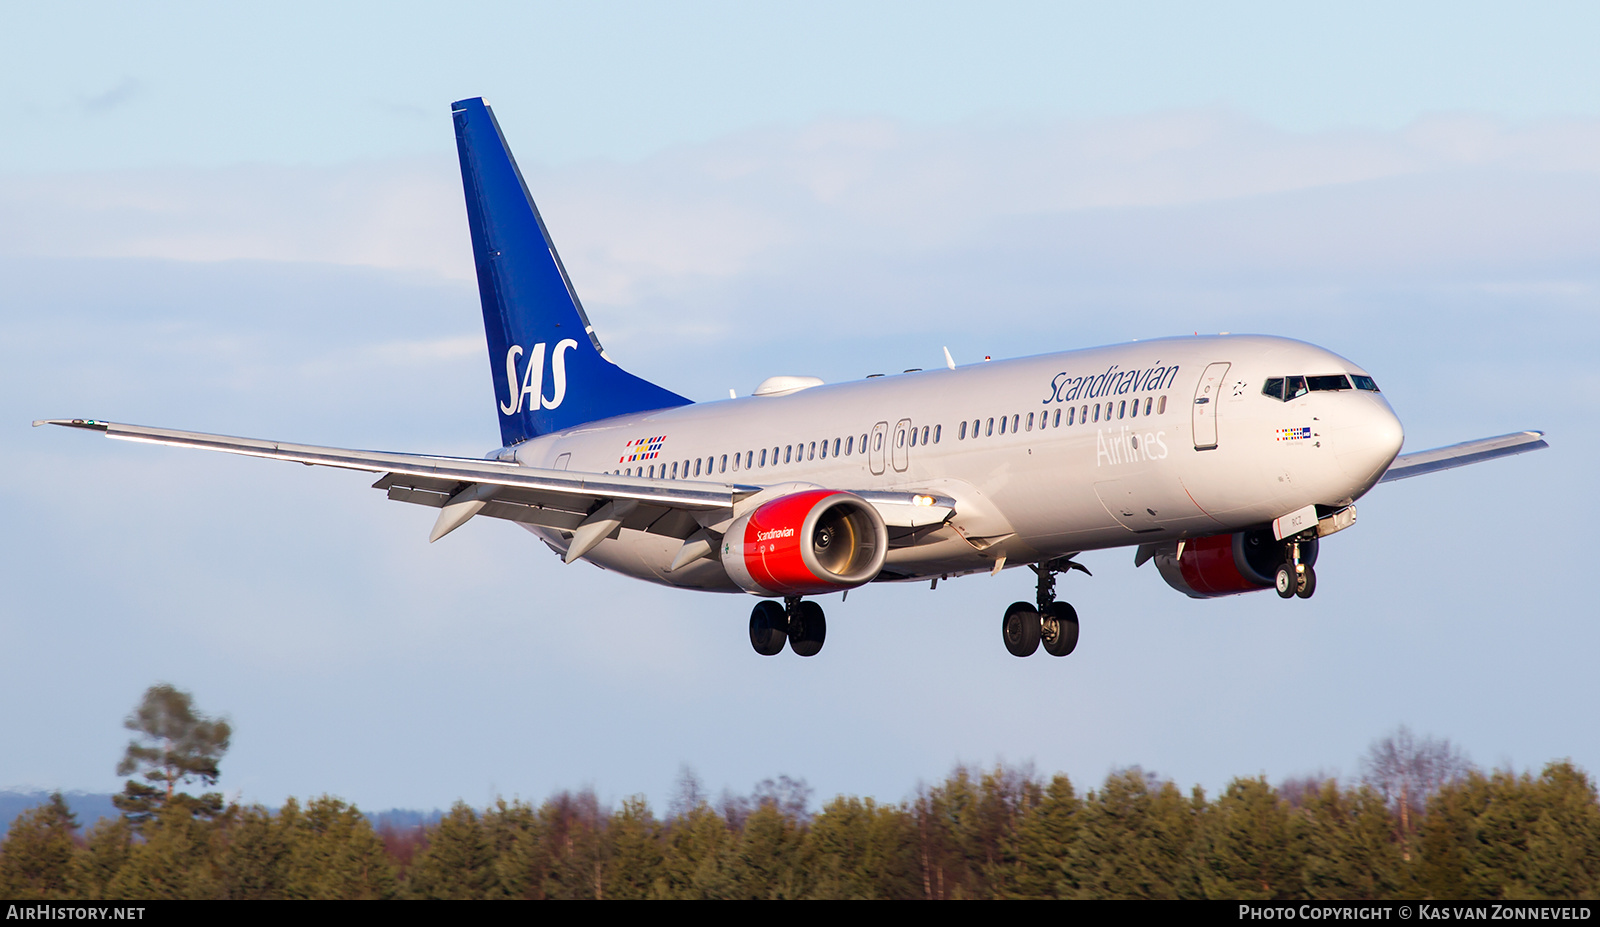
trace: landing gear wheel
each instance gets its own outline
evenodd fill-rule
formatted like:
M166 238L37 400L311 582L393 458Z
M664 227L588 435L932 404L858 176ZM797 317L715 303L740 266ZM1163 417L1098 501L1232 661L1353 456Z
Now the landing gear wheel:
M826 624L823 610L816 602L800 601L795 606L789 620L788 633L789 644L793 652L800 656L806 657L813 656L822 649L826 632Z
M1301 599L1310 599L1314 593L1316 586L1316 578L1314 570L1310 565L1305 565L1299 580L1297 594Z
M1046 652L1053 656L1065 656L1073 652L1077 644L1079 635L1079 622L1076 610L1067 602L1054 602L1047 606L1044 614L1041 618L1041 642Z
M1293 564L1285 562L1278 567L1275 578L1275 589L1281 598L1287 599L1295 596L1299 586L1299 579Z
M781 652L787 641L787 619L783 606L776 601L766 600L756 604L751 613L749 628L751 645L759 655L772 656Z
M1041 635L1041 619L1031 603L1017 602L1007 608L1002 621L1002 635L1007 651L1017 657L1030 656L1037 650Z

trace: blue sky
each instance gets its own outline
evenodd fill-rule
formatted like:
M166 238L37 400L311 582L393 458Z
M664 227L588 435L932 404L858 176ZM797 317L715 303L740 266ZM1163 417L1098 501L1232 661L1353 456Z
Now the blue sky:
M470 20L442 6L70 6L0 12L0 383L0 465L11 529L0 543L0 785L115 790L122 717L151 682L170 680L236 722L222 786L254 802L329 791L371 807L442 805L594 784L607 799L643 791L661 804L683 763L718 790L788 773L818 789L896 799L959 762L1029 761L1089 785L1128 763L1215 789L1233 775L1353 772L1367 743L1401 723L1458 741L1480 764L1535 765L1563 755L1600 770L1591 657L1600 639L1583 586L1600 386L1600 78L1593 6L1215 5L486 5ZM1191 603L1118 550L1085 555L1096 577L1063 583L1086 622L1081 650L1067 661L1008 658L992 627L1029 574L862 590L830 609L830 643L817 660L756 658L743 637L748 601L664 590L560 562L513 525L475 523L430 547L427 514L387 502L358 476L28 429L28 419L69 414L350 446L481 454L495 434L447 105L471 94L490 99L611 354L631 370L699 399L785 372L844 379L939 362L944 344L962 361L1197 331L1266 331L1321 343L1374 371L1419 448L1534 426L1551 431L1551 451L1383 487L1361 503L1361 523L1325 545L1317 598L1285 605L1270 595Z

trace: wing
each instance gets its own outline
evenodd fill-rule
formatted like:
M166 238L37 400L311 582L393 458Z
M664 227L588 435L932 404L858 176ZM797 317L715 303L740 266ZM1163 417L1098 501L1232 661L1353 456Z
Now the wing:
M478 514L572 533L566 560L575 560L622 527L686 540L707 526L733 518L733 506L765 489L759 485L656 479L527 467L511 461L334 448L132 425L88 419L58 419L33 422L99 431L115 439L192 448L384 474L372 486L386 491L389 499L441 508L429 540L437 540ZM889 527L920 528L942 523L953 514L954 501L943 496L905 492L857 492L878 510Z
M1541 431L1525 431L1490 438L1480 439L1434 449L1401 455L1394 460L1378 482L1386 482L1471 464L1491 459L1523 453L1549 447Z

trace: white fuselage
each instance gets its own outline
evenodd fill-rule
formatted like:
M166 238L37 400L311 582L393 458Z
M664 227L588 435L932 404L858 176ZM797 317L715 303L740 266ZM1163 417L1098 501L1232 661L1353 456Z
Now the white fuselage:
M786 483L853 491L904 490L937 493L957 501L950 524L890 553L881 579L923 579L1045 560L1087 550L1218 534L1260 525L1309 505L1346 506L1373 486L1401 448L1402 426L1381 394L1368 388L1310 392L1287 401L1262 393L1267 378L1367 373L1330 351L1303 342L1267 336L1208 336L1156 340L816 386L781 395L731 399L602 420L518 445L517 461L530 466L771 487ZM586 556L601 566L653 582L718 591L738 591L715 560L668 572L681 540L625 529ZM559 550L566 544L561 531L529 528Z

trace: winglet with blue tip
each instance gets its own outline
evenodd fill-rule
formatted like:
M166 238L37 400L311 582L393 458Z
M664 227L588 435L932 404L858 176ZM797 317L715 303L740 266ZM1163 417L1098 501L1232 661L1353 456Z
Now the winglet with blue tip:
M542 435L612 416L690 404L690 400L624 371L605 356L490 108L478 97L451 104L503 443L508 446Z

